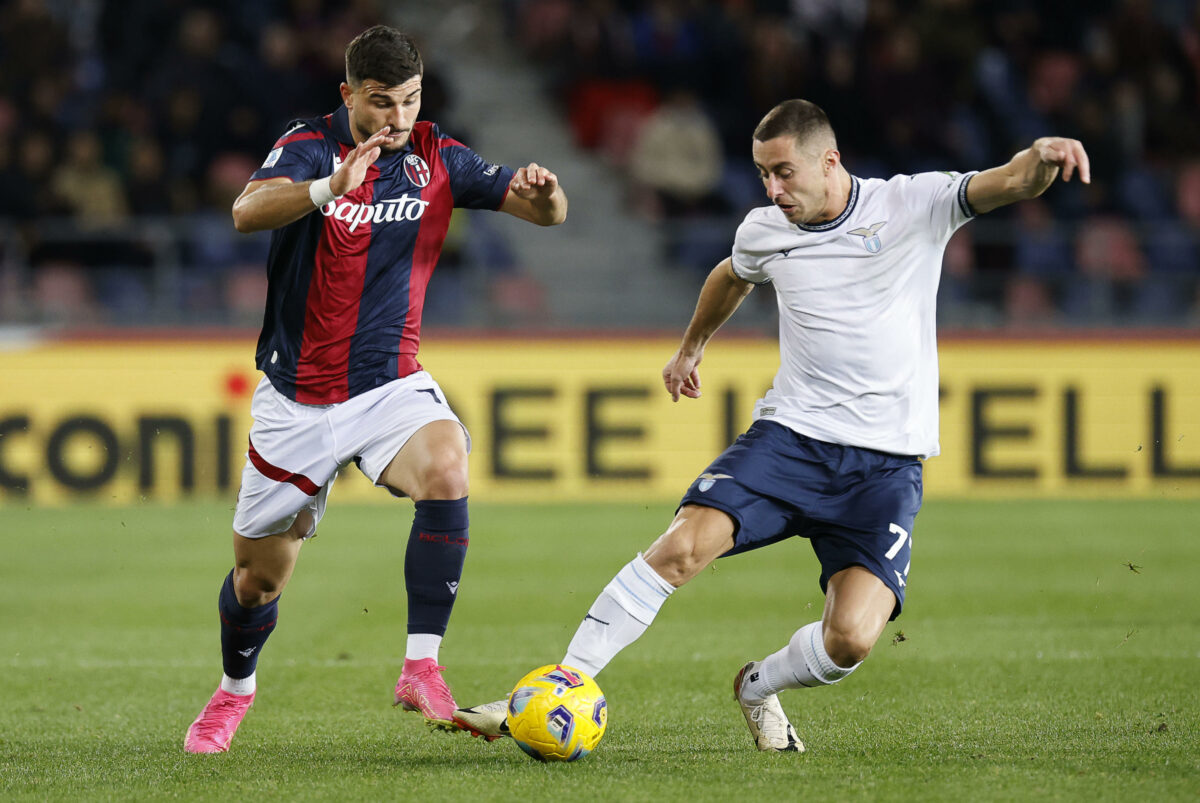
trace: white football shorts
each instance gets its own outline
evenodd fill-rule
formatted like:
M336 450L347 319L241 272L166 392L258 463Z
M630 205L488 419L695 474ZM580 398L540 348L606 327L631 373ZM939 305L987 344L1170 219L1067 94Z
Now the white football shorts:
M286 531L304 509L313 515L312 535L324 512L328 494L341 468L352 462L377 486L381 474L402 447L420 428L436 420L451 420L463 425L449 406L440 387L428 372L420 371L333 405L304 405L280 395L265 376L257 386L251 403L253 420L233 525L234 532L248 538L258 538ZM464 425L463 429L469 453L471 440Z

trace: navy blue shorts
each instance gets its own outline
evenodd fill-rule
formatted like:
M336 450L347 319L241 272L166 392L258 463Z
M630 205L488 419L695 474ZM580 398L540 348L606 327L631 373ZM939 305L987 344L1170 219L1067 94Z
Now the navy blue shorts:
M861 565L878 577L894 592L897 601L891 617L895 619L902 610L910 562L912 528L922 501L922 465L918 457L893 455L872 450L817 441L774 422L757 421L713 462L685 493L680 505L702 505L725 511L735 521L735 545L725 556L769 545L792 536L808 537L821 565L820 586L825 591L830 577L851 565Z

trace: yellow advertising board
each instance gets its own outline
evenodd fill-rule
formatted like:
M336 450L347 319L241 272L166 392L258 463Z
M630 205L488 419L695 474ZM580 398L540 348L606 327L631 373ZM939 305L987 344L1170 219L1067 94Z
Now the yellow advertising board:
M779 361L775 341L717 337L701 365L704 398L673 403L662 389L660 370L678 343L672 339L432 339L422 349L422 363L432 372L472 434L471 498L490 501L675 500L715 455L749 424L753 402L770 384ZM1115 340L942 342L941 455L926 463L926 497L1200 497L1200 340ZM79 498L124 503L140 500L171 501L191 495L235 497L245 451L250 393L259 377L253 365L253 342L245 340L45 343L0 350L0 504L54 504ZM386 499L350 466L338 481L335 499Z

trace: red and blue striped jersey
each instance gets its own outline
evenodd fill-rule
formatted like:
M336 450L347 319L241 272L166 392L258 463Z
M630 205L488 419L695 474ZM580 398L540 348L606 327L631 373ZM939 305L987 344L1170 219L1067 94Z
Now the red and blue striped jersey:
M417 122L406 147L397 153L383 154L368 170L363 185L273 233L268 259L268 292L264 322L256 353L256 363L279 392L302 404L326 404L339 402L421 369L417 357L425 292L443 245L453 207L499 209L514 171L501 165L489 164L463 144L441 133L433 122ZM331 175L355 144L350 129L344 106L328 116L294 122L273 148L251 181L283 177L299 182Z

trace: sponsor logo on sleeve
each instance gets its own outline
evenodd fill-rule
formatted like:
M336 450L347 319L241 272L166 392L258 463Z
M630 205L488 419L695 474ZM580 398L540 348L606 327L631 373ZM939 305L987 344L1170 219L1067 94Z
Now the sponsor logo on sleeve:
M277 163L284 149L281 146L270 151L262 165L262 169L271 168Z
M730 479L733 475L717 474L706 472L698 478L697 488L701 493L706 492L714 486L717 480L724 479Z

